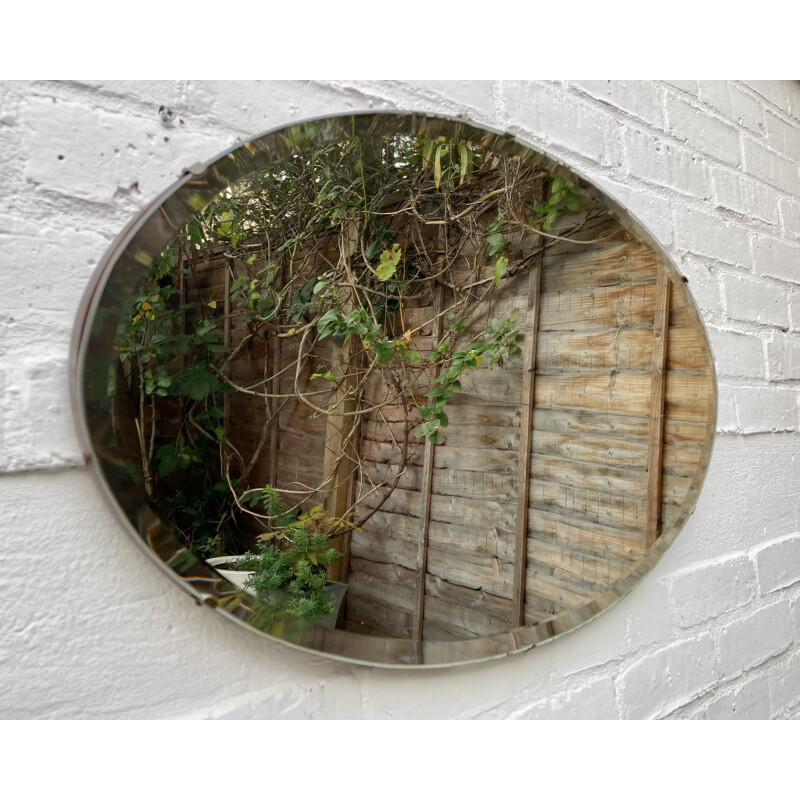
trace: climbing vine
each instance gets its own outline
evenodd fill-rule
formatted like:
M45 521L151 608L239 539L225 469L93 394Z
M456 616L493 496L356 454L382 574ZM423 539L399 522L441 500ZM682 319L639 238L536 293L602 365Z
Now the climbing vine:
M146 489L201 555L240 546L246 526L254 526L262 541L289 529L286 515L314 507L335 487L329 475L320 485L254 485L250 479L284 410L302 408L309 419L325 419L340 441L333 473L354 476L356 490L342 514L325 518L330 527L360 525L386 501L410 463L420 440L436 444L448 423L448 402L469 384L476 370L502 367L520 348L519 314L497 290L527 269L552 241L571 236L592 220L593 209L569 222L581 199L572 181L546 170L537 156L504 156L477 142L404 136L356 137L318 144L313 125L292 133L293 154L227 189L197 214L151 268L118 335L117 345L125 390L135 409L136 434ZM361 421L386 424L389 409L403 424L391 426L396 469L389 477L374 478L360 456ZM264 422L246 448L234 442L226 396L261 401ZM224 258L224 292L202 295L197 275L210 254ZM237 366L248 361L247 377Z

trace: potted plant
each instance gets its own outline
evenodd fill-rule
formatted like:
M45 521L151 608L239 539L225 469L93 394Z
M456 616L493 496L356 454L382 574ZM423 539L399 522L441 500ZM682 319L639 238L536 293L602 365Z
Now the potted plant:
M307 621L333 628L348 584L327 580L327 566L340 558L341 554L331 546L331 537L346 527L353 527L347 521L327 516L319 505L306 512L295 511L280 515L281 527L260 535L256 551L239 556L225 556L208 559L207 563L233 584L257 597L275 611Z

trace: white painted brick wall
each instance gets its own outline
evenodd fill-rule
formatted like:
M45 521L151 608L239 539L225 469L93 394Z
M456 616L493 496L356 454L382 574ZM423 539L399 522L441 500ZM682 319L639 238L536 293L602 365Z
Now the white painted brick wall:
M753 599L756 589L756 576L752 561L745 555L734 555L723 559L694 565L690 568L675 573L668 578L669 596L677 624L682 627L691 627L746 605Z
M719 674L712 635L706 633L675 642L636 661L632 665L621 670L617 678L617 690L623 718L636 719L660 717L697 697L718 682Z
M744 617L734 619L723 626L717 636L722 674L724 678L730 678L779 654L788 648L792 641L792 634L788 601L779 601L771 605L760 608Z
M755 561L760 589L763 594L771 593L796 583L800 581L800 535L791 535L786 537L766 543L755 549L753 555Z
M770 718L770 700L761 683L756 677L746 683L723 693L708 705L689 715L693 719L732 720L740 719L747 720L762 720Z
M0 292L0 527L4 548L0 558L0 684L5 687L0 711L5 717L582 718L602 717L789 718L800 714L800 381L798 347L800 331L800 85L796 82L649 82L287 81L258 83L197 81L0 82ZM262 640L190 601L123 535L83 467L69 412L67 384L68 341L77 304L94 266L112 238L141 206L174 181L183 166L213 157L242 138L307 116L391 107L464 115L543 147L580 169L645 222L685 273L708 327L719 372L719 431L708 477L695 514L666 556L634 592L585 627L533 651L497 662L448 670L395 672L337 663ZM165 126L157 113L160 105L172 107L175 119Z

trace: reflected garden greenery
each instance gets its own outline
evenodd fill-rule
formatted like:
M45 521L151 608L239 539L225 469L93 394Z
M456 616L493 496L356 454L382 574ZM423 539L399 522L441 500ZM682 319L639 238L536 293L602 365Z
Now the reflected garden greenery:
M516 314L500 319L489 314L489 301L498 285L525 270L548 243L545 232L553 228L559 213L579 210L580 198L571 182L542 168L536 156L500 156L478 142L405 136L351 137L309 148L297 140L295 154L231 186L197 214L150 268L117 335L118 366L109 377L109 391L131 414L146 493L183 539L200 557L241 552L243 541L252 547L249 564L258 568L252 586L264 600L280 585L292 587L280 609L311 619L325 612L324 567L339 557L330 538L365 521L354 517L359 498L338 514L325 513L320 504L326 485L289 489L253 484L251 475L282 409L288 402L301 402L309 416L357 418L393 402L405 410L399 474L410 458L409 441L422 438L437 442L437 432L448 425L447 401L460 390L463 376L485 364L500 364L518 352ZM296 359L281 372L295 377L291 391L276 392L265 360L260 378L243 385L231 375L231 365L258 337L292 342ZM239 394L263 399L266 419L247 454L231 440L224 397ZM227 266L227 295L186 299L200 253L223 250ZM421 330L433 326L442 330L433 352L422 353L416 343ZM328 339L347 357L320 362L314 352ZM366 387L378 376L387 393L379 402L370 397ZM420 306L430 309L427 319L406 324L407 309ZM385 502L398 482L394 477L372 487ZM422 374L434 377L422 398L409 390ZM342 447L341 455L359 469L357 447ZM345 444L356 441L355 423L344 432ZM313 125L293 134L314 139ZM592 220L591 211L567 235ZM481 277L486 261L493 265L490 277ZM233 319L237 338L225 338ZM306 384L300 377L307 366L311 374Z

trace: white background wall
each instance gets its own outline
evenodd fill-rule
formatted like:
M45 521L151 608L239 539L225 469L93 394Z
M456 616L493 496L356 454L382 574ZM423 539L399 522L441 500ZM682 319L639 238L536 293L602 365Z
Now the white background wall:
M272 82L131 82L0 83L0 657L0 717L502 718L800 717L800 85L795 82ZM68 402L68 344L78 300L103 251L136 210L173 182L183 166L209 159L244 137L312 115L387 107L466 115L474 121L506 130L577 167L639 216L671 254L688 281L709 330L719 373L719 428L709 475L695 515L662 561L633 593L586 627L529 653L478 666L401 672L340 664L261 639L196 604L161 573L119 528L83 467ZM157 111L162 104L175 111L175 122L164 126Z

